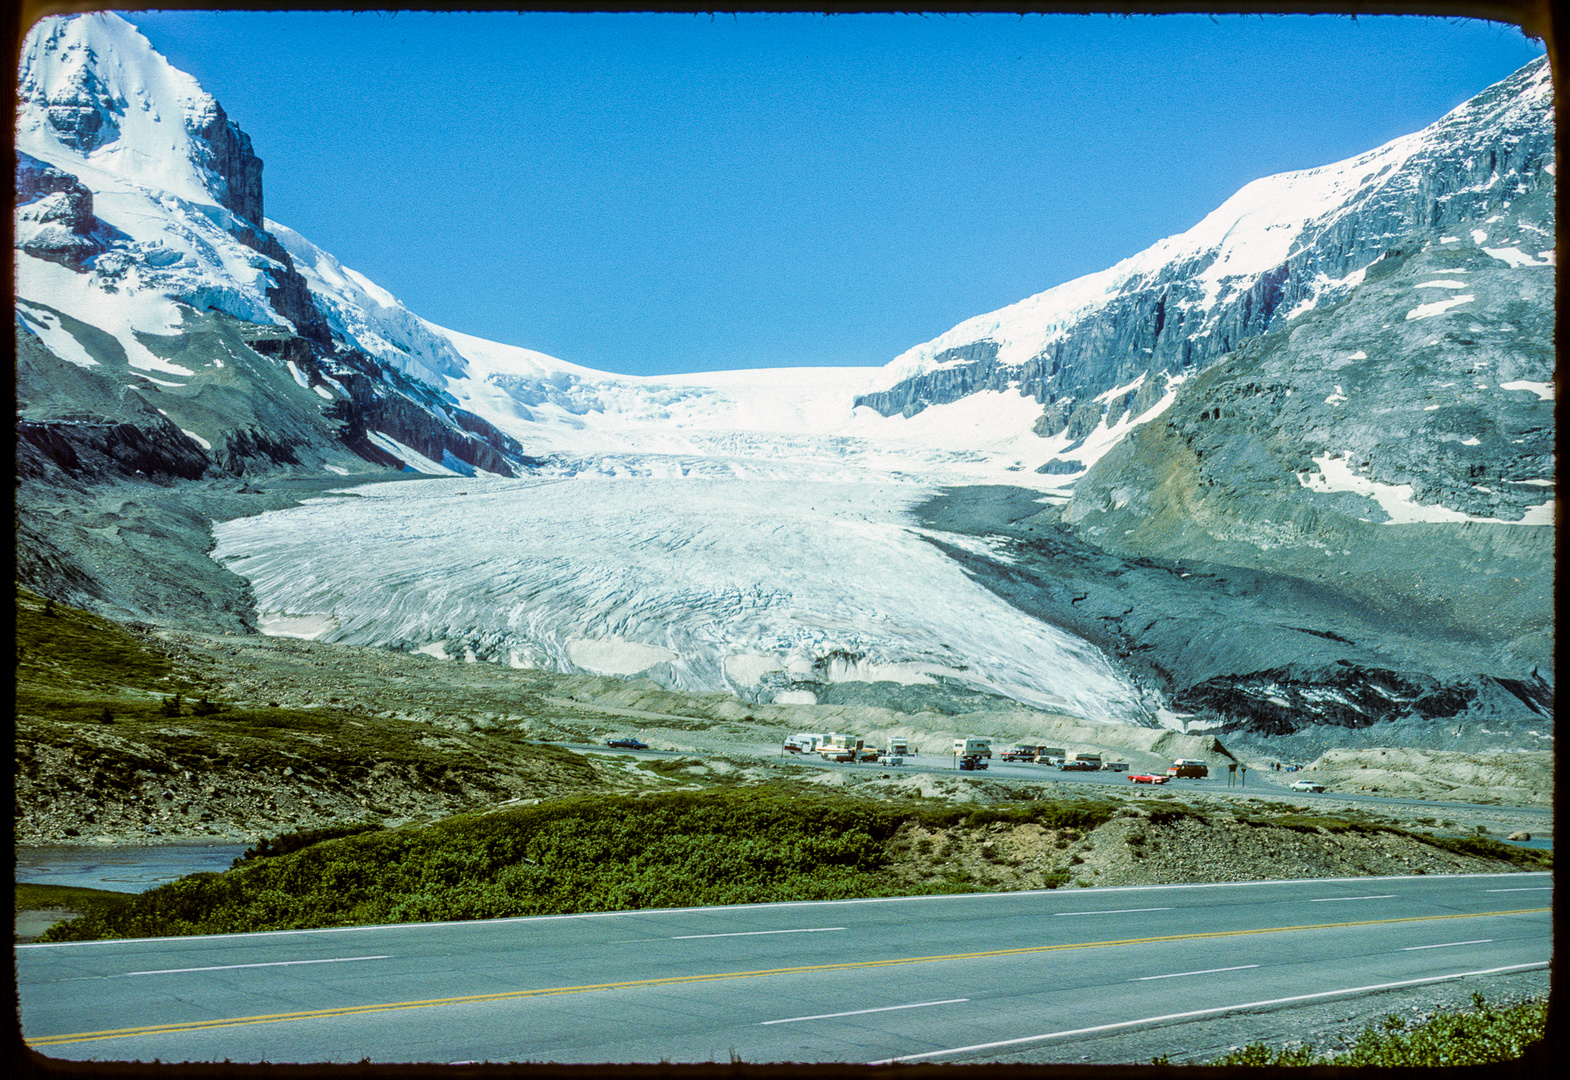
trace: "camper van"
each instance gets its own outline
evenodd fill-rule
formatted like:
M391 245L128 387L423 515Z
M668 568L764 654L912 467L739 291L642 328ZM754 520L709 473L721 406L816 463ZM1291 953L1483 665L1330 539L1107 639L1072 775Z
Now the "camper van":
M1208 776L1208 766L1204 761L1195 759L1177 759L1165 772L1170 777L1203 778Z
M988 758L992 756L989 739L980 738L954 739L953 748L953 754L961 758L972 757Z

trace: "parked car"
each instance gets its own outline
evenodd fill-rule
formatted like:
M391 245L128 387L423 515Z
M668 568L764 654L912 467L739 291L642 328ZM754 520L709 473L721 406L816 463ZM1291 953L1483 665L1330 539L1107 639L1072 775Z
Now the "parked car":
M1152 774L1130 774L1128 778L1130 782L1134 783L1157 784L1165 784L1169 781L1170 777L1164 775Z
M1321 793L1325 791L1324 785L1314 781L1305 779L1296 781L1289 786L1292 791Z
M634 737L629 737L612 738L606 742L607 747L616 748L638 750L645 750L649 748L647 744Z
M1062 762L1058 767L1061 771L1097 771L1101 768L1099 761L1075 759Z

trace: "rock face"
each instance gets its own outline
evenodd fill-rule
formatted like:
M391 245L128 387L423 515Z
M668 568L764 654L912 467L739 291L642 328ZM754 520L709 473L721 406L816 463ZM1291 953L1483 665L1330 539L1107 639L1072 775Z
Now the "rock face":
M1047 407L1037 434L1061 432L1074 407L1145 376L1192 373L1204 368L1250 339L1283 326L1303 310L1345 297L1365 269L1414 234L1464 234L1514 200L1553 191L1554 140L1546 57L1480 94L1426 130L1339 165L1256 181L1188 233L1167 240L1111 269L968 322L902 357L914 371L889 389L856 399L886 415L909 414L983 390L1017 389ZM1294 218L1295 203L1310 208Z
M18 478L32 478L47 475L40 459L46 459L74 478L88 480L141 474L153 479L201 479L209 463L198 445L167 420L144 427L125 423L113 424L88 420L70 420L48 423L18 422Z
M208 98L185 120L196 149L196 164L214 177L210 186L222 205L253 226L261 228L264 221L262 175L263 161L254 154L250 137L228 118L221 106L214 99Z
M123 97L111 93L91 67L82 67L73 72L67 81L42 97L41 103L46 113L48 122L62 143L84 154L89 153L117 139L120 133L119 118L124 115L127 105Z
M92 192L74 176L18 150L15 170L16 212L16 247L27 255L64 265L79 272L113 243L117 233L94 215Z
M1159 689L1182 722L1224 732L1230 746L1265 737L1315 753L1338 743L1412 745L1447 749L1540 748L1553 736L1555 162L1546 65L1539 61L1473 99L1427 130L1340 165L1253 184L1199 227L1109 271L957 327L910 357L908 378L860 403L906 415L977 391L1017 389L1045 405L1034 431L1065 444L1037 473L1079 477L1065 508L1044 512L1027 499L1002 519L934 507L928 520L988 538L1006 565L954 548L950 553L1011 602L1094 643ZM1340 200L1305 216L1279 258L1255 259L1248 274L1218 275L1217 265L1251 259L1260 231L1283 228L1265 198L1306 186ZM1131 415L1146 418L1086 467L1078 449Z
M1552 320L1555 269L1541 253L1555 221L1547 191L1525 193L1465 238L1434 229L1379 260L1349 298L1246 345L1186 386L1162 419L1136 430L1080 480L1062 519L1094 542L1115 553L1283 570L1316 580L1333 580L1339 590L1448 628L1517 679L1535 666L1551 672L1554 456Z

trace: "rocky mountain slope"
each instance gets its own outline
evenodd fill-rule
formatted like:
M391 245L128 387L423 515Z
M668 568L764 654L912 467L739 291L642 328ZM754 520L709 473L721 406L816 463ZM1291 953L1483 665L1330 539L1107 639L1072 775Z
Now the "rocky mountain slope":
M1109 269L966 322L877 370L819 369L638 379L607 374L428 324L370 281L264 214L263 165L245 132L118 15L47 18L27 37L19 80L16 235L19 579L47 594L127 617L228 631L310 624L315 636L586 672L631 674L768 701L956 710L1024 700L1093 718L1290 741L1308 754L1341 742L1540 749L1552 738L1554 141L1548 61L1536 61L1424 130L1345 162L1254 182L1193 228ZM403 497L398 528L370 536L353 512L393 501L362 500L226 527L216 564L211 524L283 509L326 486L401 472L473 479L488 497L490 535L462 549L462 523L478 503L465 486ZM547 496L505 477L581 483ZM336 548L302 530L331 517ZM582 544L562 550L558 530L567 522ZM427 538L416 567L406 533ZM896 589L857 589L879 573Z
M1524 196L1551 199L1555 173L1551 74L1545 57L1479 94L1432 126L1347 161L1250 183L1188 232L1172 237L1100 273L1072 281L992 313L975 317L900 356L889 368L900 378L893 386L857 399L885 414L913 413L985 390L1016 390L1045 406L1034 428L1040 435L1064 437L1047 469L1069 475L1072 451L1098 426L1114 427L1125 412L1140 414L1163 397L1166 386L1205 368L1244 342L1346 298L1361 282L1368 267L1413 237L1462 234ZM1541 252L1554 246L1550 229L1525 238L1525 250ZM1528 264L1542 260L1515 249Z
M83 470L74 449L90 452L103 438L140 440L147 454L185 459L179 473L240 475L285 466L360 472L404 465L388 445L408 445L426 457L510 476L519 449L486 422L457 408L437 391L336 334L318 299L264 218L262 167L248 137L189 76L169 66L127 22L111 13L45 19L27 36L19 75L16 179L17 337L28 364L18 388L29 458L75 475ZM124 475L135 475L143 462L110 454Z
M1343 609L1322 644L1258 657L1256 670L1194 680L1174 696L1174 708L1227 718L1227 727L1282 734L1318 723L1353 728L1388 722L1400 730L1379 737L1395 743L1447 729L1453 735L1473 717L1495 735L1550 734L1553 673L1554 408L1552 203L1545 189L1519 194L1470 230L1444 225L1411 236L1372 265L1347 298L1243 345L1199 376L1168 412L1108 453L1076 488L1062 520L1105 551L1184 564L1217 563L1292 577Z

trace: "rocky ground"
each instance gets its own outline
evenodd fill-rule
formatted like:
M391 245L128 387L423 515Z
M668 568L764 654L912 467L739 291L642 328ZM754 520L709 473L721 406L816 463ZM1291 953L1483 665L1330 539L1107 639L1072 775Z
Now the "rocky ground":
M723 695L677 694L644 681L553 674L390 651L257 636L143 629L139 636L207 686L214 702L352 711L337 742L378 721L408 721L429 729L417 739L424 751L455 765L473 758L488 735L592 747L619 733L635 732L655 749L692 755L692 780L723 778L748 782L788 775L881 797L919 796L986 802L1052 795L1066 786L958 774L942 749L958 736L987 735L999 749L1015 741L1046 743L1123 758L1134 771L1162 770L1176 757L1204 758L1217 772L1198 789L1200 800L1290 800L1287 781L1305 775L1335 791L1400 797L1388 808L1392 819L1419 828L1449 821L1448 831L1541 832L1552 788L1552 763L1547 753L1477 755L1392 748L1329 752L1298 774L1275 772L1257 753L1233 753L1209 736L1096 724L1015 708L955 715L901 713L868 706L754 706ZM413 766L386 761L355 782L333 782L307 760L326 735L309 735L286 755L264 765L194 771L173 753L166 768L135 768L122 789L107 797L88 762L104 755L73 750L78 744L123 753L125 739L113 726L71 725L68 743L44 737L34 765L18 774L17 842L159 842L197 838L234 840L372 814L406 821L508 798L543 798L587 783L579 774L500 766L442 788ZM911 764L942 764L939 770L811 769L779 749L787 736L803 729L852 731L873 746L900 736L927 752ZM616 759L596 757L594 785L613 790L638 784L648 775ZM1253 787L1227 790L1222 775L1228 763L1248 765ZM155 732L170 746L197 734L173 721ZM1476 809L1424 809L1427 800L1473 804Z

